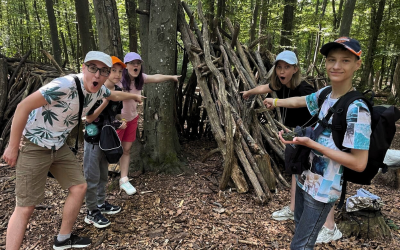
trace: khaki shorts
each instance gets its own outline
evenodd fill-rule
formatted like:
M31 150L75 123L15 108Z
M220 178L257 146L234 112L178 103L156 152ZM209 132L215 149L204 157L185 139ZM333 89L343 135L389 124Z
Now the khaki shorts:
M36 145L24 137L22 141L16 167L16 206L20 207L33 206L42 203L44 199L44 191L48 172L49 170L64 190L76 185L86 183L81 167L76 158L68 146L64 144L59 150L52 150Z

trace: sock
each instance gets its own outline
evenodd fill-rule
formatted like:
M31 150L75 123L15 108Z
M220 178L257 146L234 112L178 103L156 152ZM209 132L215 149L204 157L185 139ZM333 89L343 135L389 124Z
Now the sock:
M71 233L69 234L58 234L57 239L57 241L62 242L60 241L64 241L70 238L71 237Z
M120 185L129 181L129 179L126 175L125 177L121 177L119 181L120 183Z
M100 204L102 205L97 205L98 208L101 208L105 203Z

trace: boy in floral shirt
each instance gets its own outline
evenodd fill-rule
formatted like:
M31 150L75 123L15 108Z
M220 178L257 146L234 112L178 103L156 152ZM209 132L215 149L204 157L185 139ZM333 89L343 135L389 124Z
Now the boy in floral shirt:
M91 239L71 234L72 228L81 207L87 186L81 167L73 153L65 143L67 137L72 129L78 124L79 99L75 79L70 75L55 79L27 97L19 104L15 112L12 124L9 144L1 157L11 166L16 166L16 206L8 224L6 240L6 250L17 250L21 246L27 225L36 205L42 203L44 199L44 191L48 170L57 180L63 189L68 189L69 193L64 205L63 217L59 234L54 237L53 249L80 248L90 245ZM127 93L110 91L103 85L109 75L112 64L111 57L103 52L95 51L89 51L86 56L82 68L82 74L76 74L84 96L83 113L87 113L96 102L103 98L115 101L131 99L141 102L143 96Z

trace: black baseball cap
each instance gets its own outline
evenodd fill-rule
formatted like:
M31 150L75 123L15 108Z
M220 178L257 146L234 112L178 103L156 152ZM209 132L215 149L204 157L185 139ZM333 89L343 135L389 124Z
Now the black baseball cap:
M361 47L358 41L354 39L347 37L341 37L332 42L330 42L323 45L320 50L320 53L324 55L325 56L327 56L331 48L343 46L342 47L348 50L359 58L360 60L362 52Z

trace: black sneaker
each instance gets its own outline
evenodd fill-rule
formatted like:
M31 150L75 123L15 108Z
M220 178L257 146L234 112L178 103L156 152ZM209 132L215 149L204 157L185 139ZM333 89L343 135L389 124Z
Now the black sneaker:
M103 216L100 210L93 210L91 213L88 211L84 221L88 224L92 224L97 228L104 228L110 225L111 224L109 220Z
M70 238L63 241L59 241L57 240L57 236L54 237L54 242L53 249L59 250L73 248L83 248L89 246L91 243L92 242L90 238L86 237L80 237L77 235L71 234Z
M104 201L106 202L99 207L98 205L98 209L101 211L102 214L115 214L120 212L121 211L121 207L114 205L111 204L106 201Z

